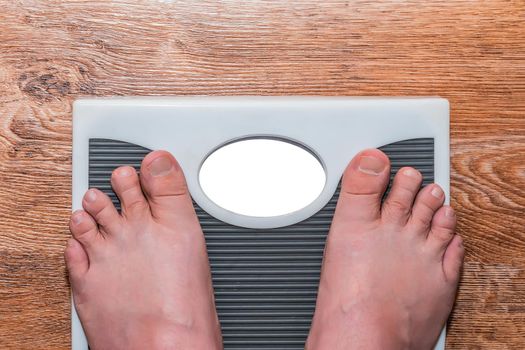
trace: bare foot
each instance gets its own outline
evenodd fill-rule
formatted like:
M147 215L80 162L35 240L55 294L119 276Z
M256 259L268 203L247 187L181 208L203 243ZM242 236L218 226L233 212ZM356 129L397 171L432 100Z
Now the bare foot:
M122 213L118 213L108 197L99 190L91 189L85 193L82 205L85 210L76 211L71 217L70 228L74 238L69 240L65 253L76 308L92 349L222 349L220 329L215 309L210 273L204 238L190 199L182 171L173 156L163 150L149 153L142 163L140 180L133 167L120 167L113 172L111 181L114 189L121 201Z
M391 192L382 206L381 199L389 180L390 167L388 157L378 150L366 150L357 155L352 161L344 174L341 193L327 241L315 314L307 344L307 350L342 349L432 349L436 342L453 306L464 255L462 239L454 233L456 218L452 208L443 205L445 197L443 190L437 185L430 185L420 190L422 175L414 168L403 168L397 173Z

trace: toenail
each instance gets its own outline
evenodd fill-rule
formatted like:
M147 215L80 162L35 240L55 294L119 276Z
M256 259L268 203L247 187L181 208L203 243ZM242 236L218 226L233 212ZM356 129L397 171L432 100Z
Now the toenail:
M362 156L360 159L358 169L362 172L371 175L379 175L386 167L386 163L382 160L376 157L370 156Z
M132 173L131 168L127 167L123 167L116 170L117 176L119 176L126 177L131 175Z
M151 174L156 177L158 176L162 176L167 174L172 170L173 166L172 162L170 158L166 156L160 156L152 161L148 168L149 169Z
M443 193L443 192L439 186L434 186L434 187L431 192L432 196L439 199L442 197Z
M94 202L96 200L97 196L96 192L93 190L88 190L88 192L86 194L85 198L87 202Z
M445 216L448 217L454 217L455 215L455 213L453 209L449 207L446 207L445 210Z
M403 170L403 174L410 177L417 178L419 174L420 173L416 170L412 168L408 168Z
M83 220L83 215L79 212L73 214L72 219L73 223L76 225L80 224Z

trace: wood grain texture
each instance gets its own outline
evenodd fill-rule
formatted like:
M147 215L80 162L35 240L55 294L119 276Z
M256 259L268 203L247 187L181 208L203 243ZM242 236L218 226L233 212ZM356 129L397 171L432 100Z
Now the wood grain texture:
M525 349L525 4L522 0L450 1L248 1L176 1L0 0L0 349L67 349L70 345L70 303L62 252L68 233L67 226L71 197L71 102L79 96L142 95L439 95L451 100L452 202L459 214L459 233L466 239L467 259L456 308L451 319L447 341L450 349Z

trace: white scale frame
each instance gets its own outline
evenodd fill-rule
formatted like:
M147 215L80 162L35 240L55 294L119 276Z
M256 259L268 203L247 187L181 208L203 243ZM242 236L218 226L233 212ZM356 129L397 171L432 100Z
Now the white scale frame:
M364 148L375 148L399 141L417 138L434 138L435 155L435 182L444 189L448 204L449 192L449 104L446 99L430 97L242 97L142 97L82 99L75 101L73 109L73 183L72 204L73 210L81 209L82 198L88 187L89 153L89 138L111 139L131 143L151 149L163 149L171 152L179 162L185 174L189 190L193 198L200 207L216 218L233 225L252 228L274 228L294 224L310 217L322 208L333 196L345 167L355 154ZM264 137L288 140L303 146L318 157L326 173L326 181L323 191L313 202L298 211L274 217L256 217L237 214L218 206L205 195L199 183L199 170L206 157L215 150L232 141L252 137ZM72 306L72 350L87 350L88 346L74 306ZM444 329L434 350L444 349L445 333Z

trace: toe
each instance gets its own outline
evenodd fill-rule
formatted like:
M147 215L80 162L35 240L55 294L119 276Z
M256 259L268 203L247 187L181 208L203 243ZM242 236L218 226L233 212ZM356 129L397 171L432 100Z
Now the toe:
M89 214L82 210L77 210L72 214L70 219L69 226L71 232L73 236L77 241L81 243L88 252L92 250L99 243L102 238L97 225L95 221Z
M143 188L148 200L152 215L156 219L165 219L170 220L176 217L195 215L191 199L189 195L183 172L176 160L168 151L154 151L147 155L142 162L140 180Z
M394 179L392 187L382 208L382 219L386 222L397 223L395 224L405 225L411 213L413 203L422 183L422 176L420 172L413 168L409 167L405 167L398 171Z
M380 211L381 199L389 180L390 170L390 163L388 157L382 152L376 149L370 149L361 152L352 159L343 176L340 195L337 206L334 218L334 222L362 221L367 222L378 220L380 217Z
M443 270L445 274L447 280L454 284L457 284L460 278L461 271L463 264L464 259L465 251L463 240L459 235L455 235L448 246L445 252L443 259Z
M134 168L129 166L124 166L118 168L113 171L111 179L111 184L121 203L122 215L128 219L133 219L140 218L149 212L148 204L141 188L138 176Z
M435 214L432 220L430 231L427 238L427 244L429 244L433 250L435 250L440 257L442 257L447 247L454 236L456 224L456 216L454 210L449 206L442 206Z
M435 184L431 184L423 188L418 194L415 201L409 221L409 223L416 233L427 235L430 229L430 225L437 210L443 205L445 198L445 194L439 185Z
M68 271L69 278L72 285L78 285L84 275L87 271L89 266L88 256L86 252L80 243L74 238L70 238L67 243L64 253L65 260Z
M118 233L120 230L121 218L109 197L98 189L89 189L84 196L82 204L84 209L94 218L99 227L100 231L106 234Z

